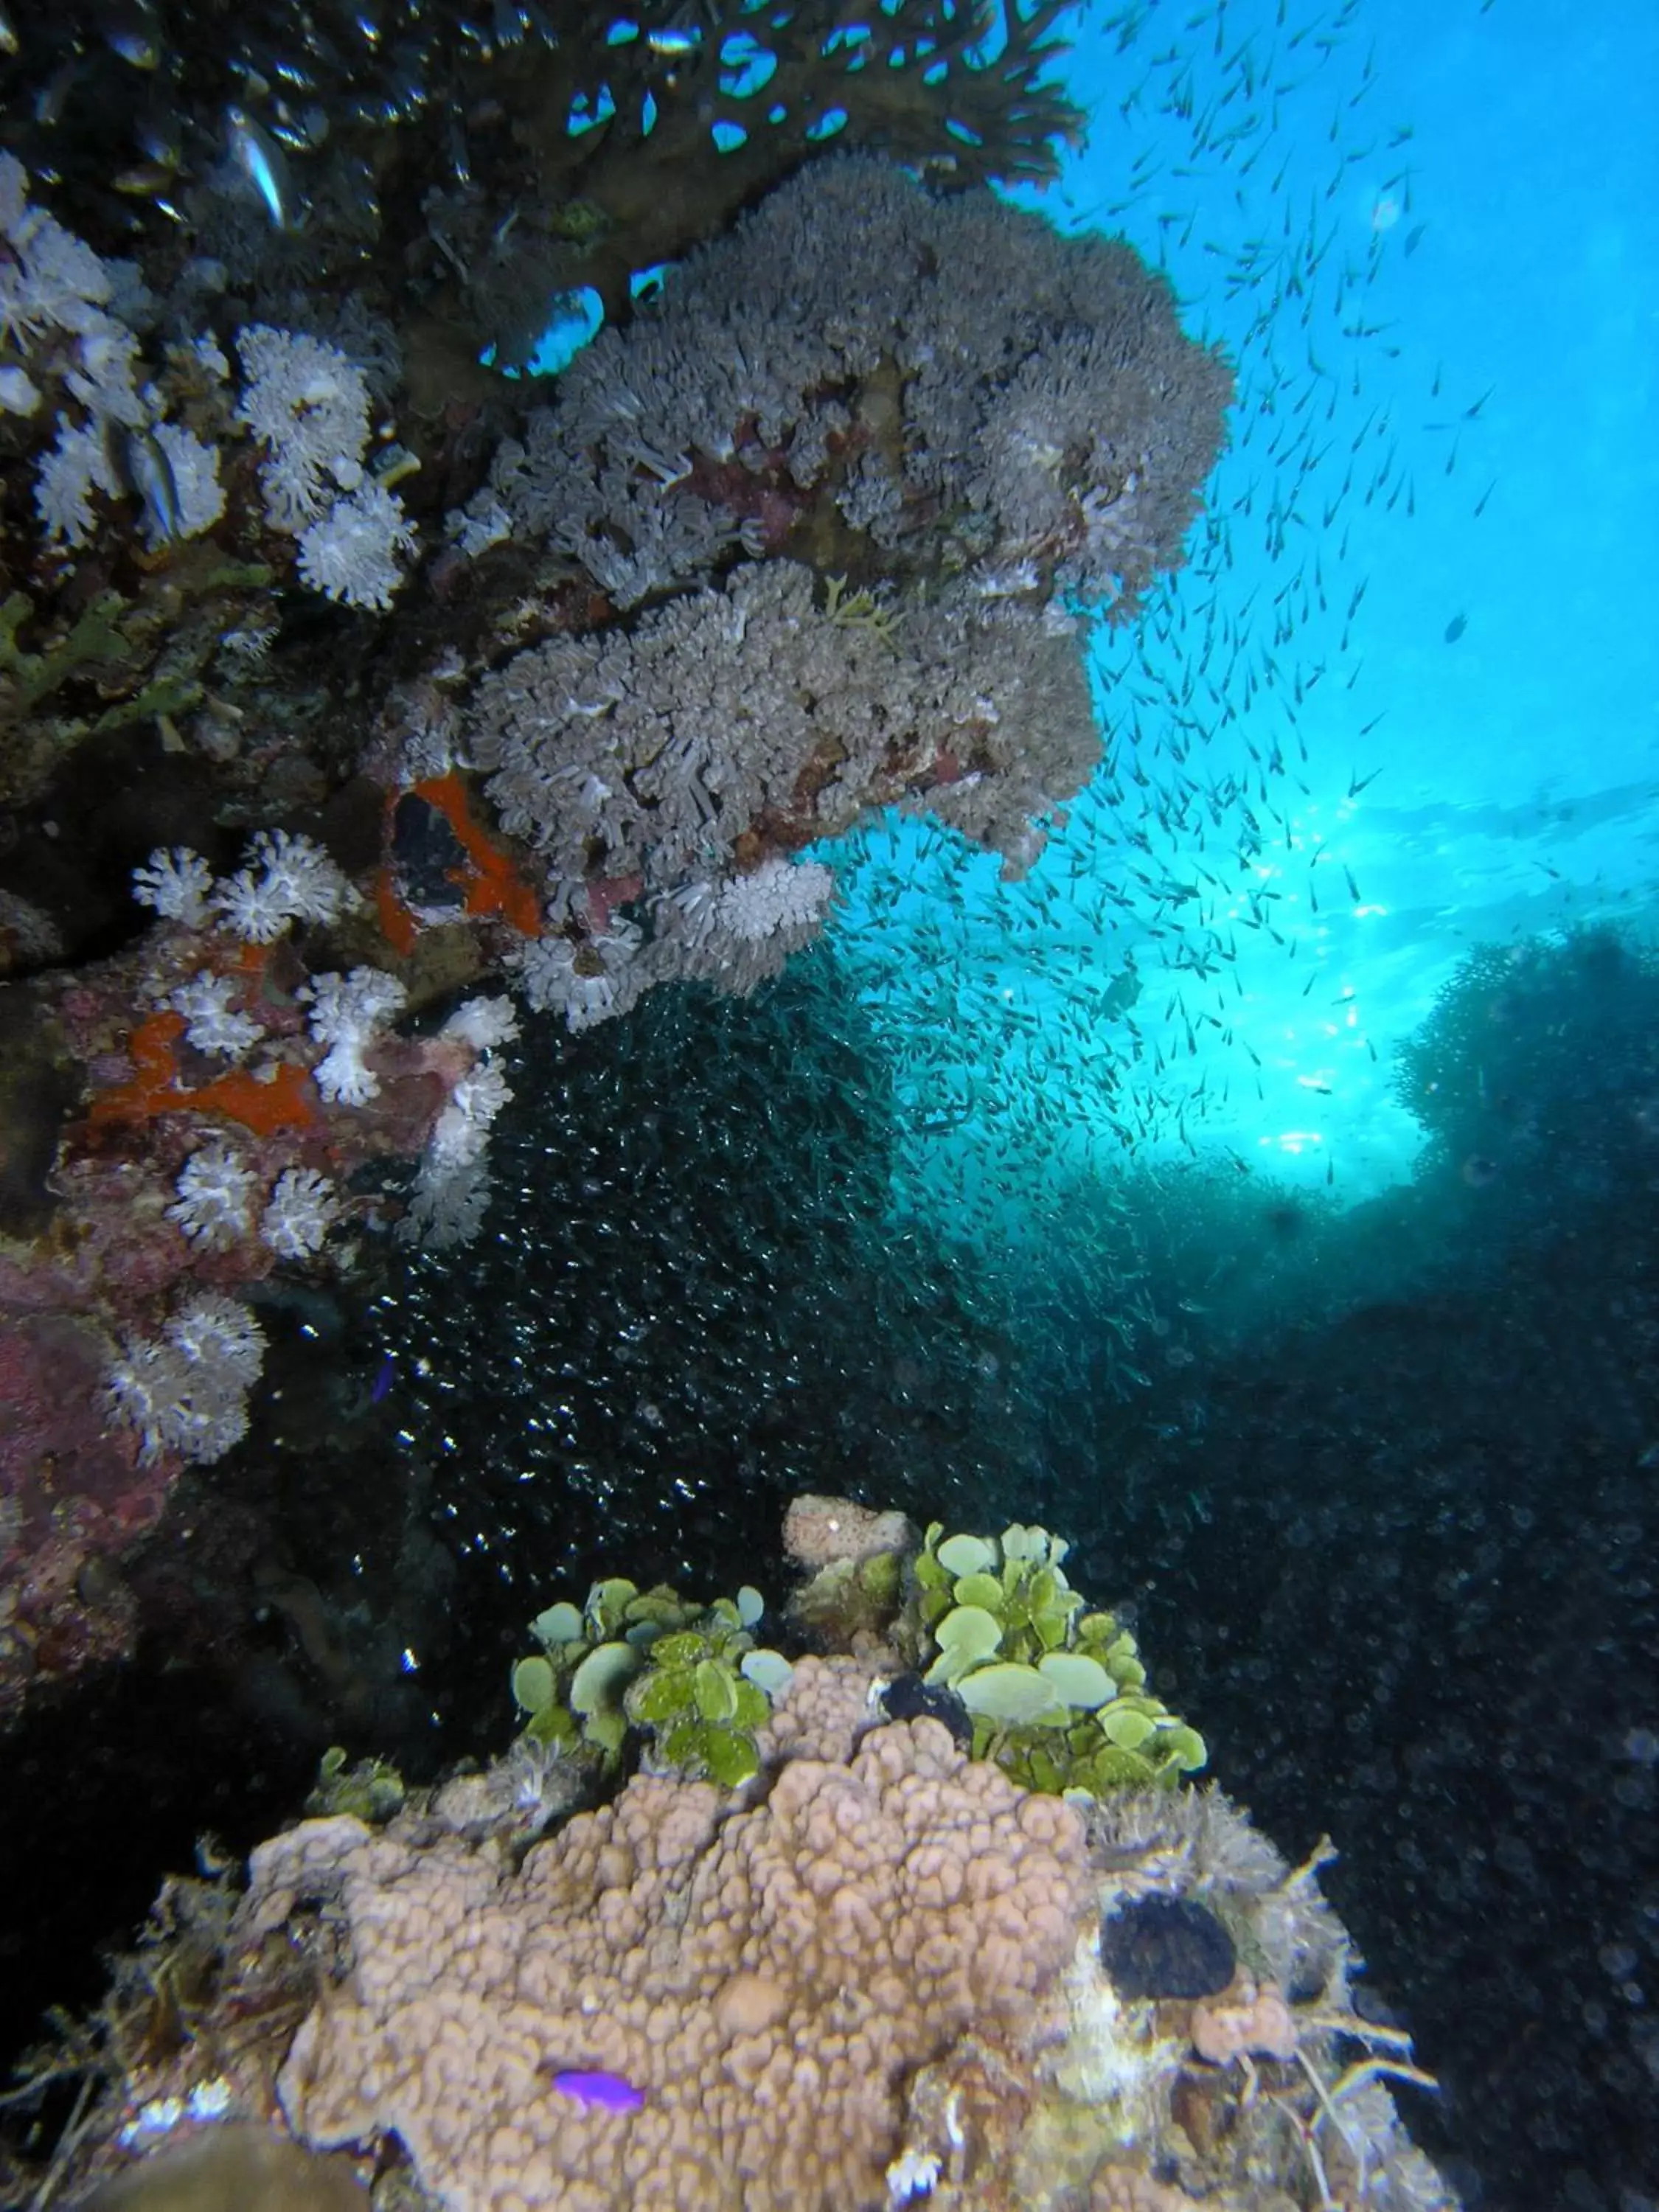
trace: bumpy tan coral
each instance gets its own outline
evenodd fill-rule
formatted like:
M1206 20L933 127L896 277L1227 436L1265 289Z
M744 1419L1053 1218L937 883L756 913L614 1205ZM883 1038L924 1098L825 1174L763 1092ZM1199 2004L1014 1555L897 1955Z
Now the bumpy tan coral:
M1067 1803L1023 1793L991 1765L966 1763L939 1725L923 1721L875 1729L847 1764L796 1757L779 1771L765 1802L741 1810L714 1787L635 1777L609 1808L576 1818L509 1875L495 1857L452 1838L422 1849L343 1820L309 1824L255 1854L249 1923L267 1923L297 1893L336 1897L349 1929L352 1966L295 2038L279 2086L290 2121L305 2141L326 2148L397 2130L427 2188L456 2212L616 2212L642 2205L693 2212L811 2212L886 2201L884 2168L900 2149L905 2082L971 2034L1024 2070L1051 1990L1088 1909L1082 1822ZM618 2112L564 2093L555 2077L598 2070L641 2093L637 2109Z
M860 1661L842 1656L808 1656L795 1662L788 1693L756 1737L763 1764L769 1768L785 1759L805 1757L843 1762L849 1760L859 1741L885 1717L872 1698L872 1668Z

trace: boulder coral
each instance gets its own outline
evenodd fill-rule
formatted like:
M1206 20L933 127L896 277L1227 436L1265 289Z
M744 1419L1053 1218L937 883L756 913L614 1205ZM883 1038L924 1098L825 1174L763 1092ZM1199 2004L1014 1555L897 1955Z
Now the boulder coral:
M936 1723L875 1730L846 1763L799 1758L784 1767L764 1801L734 1811L714 1787L638 1776L608 1808L577 1817L508 1874L490 1854L447 1842L423 1850L344 1820L308 1824L255 1853L246 1923L281 1923L297 1896L328 1897L343 1917L351 1963L296 2036L277 2086L289 2124L311 2144L333 2148L396 2130L424 2188L459 2212L521 2212L532 2204L609 2212L646 2203L692 2212L829 2208L883 2200L884 2169L902 2151L906 2081L976 2035L1019 2072L1034 2064L1047 2001L1072 1953L1087 1888L1083 1820L1071 1805L1022 1793L991 1766L966 1760ZM638 2103L625 2117L602 2101L560 2091L559 2077L578 2073L631 2085Z

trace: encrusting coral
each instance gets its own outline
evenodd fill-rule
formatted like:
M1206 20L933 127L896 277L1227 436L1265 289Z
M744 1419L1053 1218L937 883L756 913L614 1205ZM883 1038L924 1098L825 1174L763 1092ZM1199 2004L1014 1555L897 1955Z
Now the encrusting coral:
M256 1848L240 1899L220 1884L172 1884L151 1943L188 1946L191 2000L158 2035L147 1998L158 1971L129 1962L76 2061L106 2084L59 2178L94 2184L96 2203L161 2201L171 2166L209 2167L191 2140L222 2138L228 2171L258 2162L240 2129L268 2129L382 2189L452 2212L881 2212L923 2201L955 2212L1176 2212L1194 2201L1254 2212L1341 2205L1356 2212L1455 2212L1456 2200L1401 2129L1382 2077L1419 2081L1405 2039L1351 2010L1347 1939L1316 1888L1318 1857L1293 1870L1219 1794L1172 1787L1062 1796L1026 1790L932 1718L889 1719L874 1658L799 1657L759 1737L760 1766L737 1787L640 1770L597 1808L573 1811L566 1760L526 1736L497 1767L422 1791L331 1752L313 1817ZM836 1500L811 1499L797 1520L836 1518ZM654 1631L659 1592L634 1626Z
M343 1911L354 1960L347 1980L295 2039L278 2084L289 2120L314 2145L338 2145L395 2127L428 2188L457 2208L672 2206L693 2212L744 2203L760 2212L878 2199L897 2138L896 2086L972 2028L1021 2054L1070 1948L1085 1882L1082 1820L1063 1802L1024 1797L992 1768L967 1762L934 1723L878 1730L846 1765L793 1760L761 1804L732 1813L712 1787L637 1778L611 1808L579 1817L507 1879L485 1858L446 1849L410 1852L346 1822L266 1845L253 1862L250 1928L273 1897L331 1895ZM627 2125L557 2084L569 2071L608 2072L640 2093Z

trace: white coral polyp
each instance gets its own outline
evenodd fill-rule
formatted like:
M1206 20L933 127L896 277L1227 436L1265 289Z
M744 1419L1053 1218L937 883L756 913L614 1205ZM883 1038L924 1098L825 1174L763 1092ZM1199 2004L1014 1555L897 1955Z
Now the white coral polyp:
M407 1000L404 985L390 974L365 966L356 967L347 976L334 972L314 977L308 991L313 1006L310 1025L313 1036L322 1042L336 1042L349 1034L365 1035L378 1030Z
M251 1048L264 1034L262 1024L251 1015L234 1009L230 1004L238 987L232 978L202 971L168 994L167 1006L186 1018L185 1038L198 1049L209 1054L238 1057Z
M718 926L747 942L763 942L778 932L815 927L822 918L834 891L834 873L817 862L799 865L773 858L749 874L736 877L720 890L714 909Z
M469 1243L477 1235L488 1206L490 1185L487 1165L489 1127L514 1093L490 1057L495 1049L518 1036L518 1023L509 1000L478 998L465 1003L446 1021L442 1035L470 1043L478 1057L474 1066L458 1079L430 1134L410 1190L407 1213L396 1231L400 1241L441 1249Z
M79 334L106 320L101 310L112 294L111 272L91 248L27 198L27 173L14 155L0 154L0 234L9 250L0 256L0 339L20 349L52 328Z
M337 348L308 336L256 324L240 331L236 342L246 381L238 413L267 451L260 470L268 518L276 528L299 535L298 567L307 586L350 607L385 611L403 577L398 557L414 550L415 538L401 504L389 490L364 477L363 459L370 435L368 388L363 371Z
M212 896L213 911L236 935L246 942L262 945L272 943L284 933L295 915L280 885L263 872L248 867L216 885Z
M148 1464L169 1449L198 1464L221 1458L247 1430L246 1393L260 1372L266 1340L258 1322L240 1303L218 1292L203 1292L168 1319L161 1340L131 1339L108 1375L107 1403L112 1416L141 1434L141 1457Z
M517 1039L520 1026L510 1000L502 996L470 1000L457 1009L444 1024L443 1035L460 1037L482 1053Z
M381 485L367 483L350 496L339 498L300 535L298 562L302 580L311 588L349 606L385 611L404 576L397 556L412 551L416 541L400 502Z
M459 1080L435 1125L428 1145L432 1159L450 1165L461 1165L479 1158L486 1149L489 1126L514 1094L500 1071L491 1066L480 1065Z
M212 884L212 876L205 860L187 847L155 849L148 861L133 871L133 896L136 901L151 908L161 918L175 921L191 929L204 928L210 918L207 901Z
M315 923L334 921L344 908L356 903L356 895L348 880L326 853L309 838L280 830L259 832L255 840L255 854L292 903L295 917Z
M206 1249L220 1249L234 1244L251 1229L258 1178L224 1143L215 1140L190 1156L181 1169L175 1186L179 1196L166 1212L189 1240Z
M95 489L113 498L121 489L111 464L106 444L99 427L74 425L66 416L59 415L58 440L40 459L35 489L35 506L49 538L77 549L89 541L96 527L90 497Z
M257 1379L261 1369L265 1342L262 1329L245 1305L222 1293L204 1291L168 1320L163 1334L191 1364L210 1370L220 1367L245 1387Z
M108 1409L119 1422L141 1432L143 1458L147 1462L156 1457L170 1441L169 1430L173 1410L179 1402L180 1382L177 1361L160 1346L139 1339L129 1342L109 1372Z
M561 1012L572 1033L579 1033L623 1010L625 997L622 980L595 941L578 945L556 934L528 945L517 957L515 964L526 998L535 1011ZM619 928L612 934L622 952L621 967L624 969L633 947Z
M282 935L291 921L328 922L357 901L353 886L325 851L307 836L279 831L260 831L254 839L252 861L236 874L216 885L210 904L235 933L248 942L267 945Z
M347 471L361 459L369 436L368 384L362 371L337 348L308 336L256 324L240 331L235 343L247 382L237 412L269 453L260 472L269 519L276 528L292 532L324 511L338 492L342 464Z
M313 1079L321 1095L331 1103L357 1108L368 1104L380 1092L380 1080L363 1059L363 1041L349 1037L336 1043L313 1069Z
M395 976L362 965L344 976L334 972L314 977L307 993L313 1006L309 1025L313 1040L331 1048L313 1071L313 1079L325 1099L359 1108L379 1095L379 1080L362 1056L394 1012L404 1004L407 992Z
M280 1257L293 1261L307 1258L320 1249L340 1211L334 1184L329 1178L313 1169L289 1168L278 1178L260 1223L260 1239Z
M487 1212L492 1184L483 1155L459 1164L441 1162L429 1151L422 1157L410 1194L408 1212L394 1232L400 1243L446 1249L470 1243L477 1236Z

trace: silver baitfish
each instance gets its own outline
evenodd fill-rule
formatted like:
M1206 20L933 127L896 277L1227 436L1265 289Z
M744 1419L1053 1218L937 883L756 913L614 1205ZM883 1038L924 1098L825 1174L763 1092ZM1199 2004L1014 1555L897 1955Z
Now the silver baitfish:
M696 26L664 27L647 32L645 43L653 53L666 58L684 58L699 52L702 45L702 34L701 28Z
M244 107L233 104L225 112L228 143L232 161L254 186L276 228L285 231L295 228L299 206L286 157L272 136Z
M169 459L151 429L145 426L116 425L111 432L110 447L118 477L127 489L143 503L152 538L158 541L175 539L183 534L182 514L176 478Z
M132 67L145 70L155 70L161 58L161 31L149 0L99 0L92 14L100 36L111 49Z
M153 162L143 162L128 167L115 174L111 180L113 189L129 197L154 199L170 191L177 181L177 172L175 167Z
M35 95L33 111L36 122L45 128L54 128L61 120L73 85L82 66L80 55L73 54L64 62Z
M178 110L166 99L161 88L152 87L141 109L134 126L134 137L137 146L147 161L167 171L178 171L183 163L183 122Z

